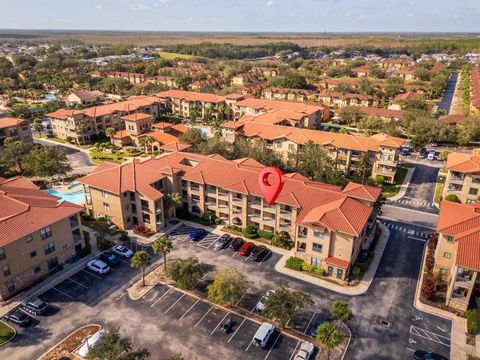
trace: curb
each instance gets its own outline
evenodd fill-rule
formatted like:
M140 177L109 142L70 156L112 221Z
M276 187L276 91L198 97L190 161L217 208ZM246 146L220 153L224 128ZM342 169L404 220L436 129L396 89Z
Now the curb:
M9 325L9 324L2 320L0 320L0 322L4 324L8 327L12 329L13 329L13 333L11 337L7 340L4 343L0 344L0 349L3 346L7 345L17 334L17 330L12 326Z
M349 333L349 337L348 341L346 345L346 347L341 357L341 360L344 360L345 357L349 348L352 338L352 333L350 329L347 324L344 323L344 324L347 329Z
M412 168L407 168L407 173L401 186L397 194L393 196L386 199L386 201L394 201L399 199L405 196L406 191L416 168L416 166Z

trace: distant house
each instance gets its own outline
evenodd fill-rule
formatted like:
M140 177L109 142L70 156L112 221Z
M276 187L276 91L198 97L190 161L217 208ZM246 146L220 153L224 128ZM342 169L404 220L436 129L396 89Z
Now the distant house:
M10 138L14 141L22 141L32 143L33 140L29 123L25 120L18 118L4 117L6 118L0 118L0 147L2 146L6 138Z
M394 100L392 100L388 107L388 109L395 110L402 110L402 106L407 102L409 102L420 98L421 94L412 91L408 91L408 92L397 95Z
M96 90L94 91L83 90L81 91L75 92L70 94L67 98L67 102L71 104L87 105L91 105L96 104L101 102L105 99L105 95L101 92Z

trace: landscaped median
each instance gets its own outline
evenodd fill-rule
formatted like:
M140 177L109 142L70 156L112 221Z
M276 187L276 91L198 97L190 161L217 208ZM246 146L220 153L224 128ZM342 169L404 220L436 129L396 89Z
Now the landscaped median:
M7 343L14 338L16 334L16 330L14 328L2 321L0 321L0 346L1 346Z

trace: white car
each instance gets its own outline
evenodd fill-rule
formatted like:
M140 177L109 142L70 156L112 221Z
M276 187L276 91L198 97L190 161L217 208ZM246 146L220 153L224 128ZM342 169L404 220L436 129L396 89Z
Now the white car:
M110 271L110 267L104 262L100 260L92 260L87 263L87 268L96 273L101 274L105 274L109 272Z
M265 322L261 324L261 325L256 332L254 336L253 341L254 345L259 347L264 348L266 347L269 339L273 333L275 329L274 325Z
M101 344L103 340L103 336L108 332L104 329L102 329L97 332L88 338L80 348L77 353L82 357L86 358L89 354L90 348L97 344Z
M258 312L260 312L264 310L265 306L265 302L269 296L275 293L275 291L273 290L268 290L262 297L255 306L254 310Z
M294 360L308 360L312 355L315 349L315 347L312 343L308 342L303 342L301 345L294 358Z
M112 249L113 252L118 255L127 259L133 256L133 252L131 250L124 246L120 245L115 245Z

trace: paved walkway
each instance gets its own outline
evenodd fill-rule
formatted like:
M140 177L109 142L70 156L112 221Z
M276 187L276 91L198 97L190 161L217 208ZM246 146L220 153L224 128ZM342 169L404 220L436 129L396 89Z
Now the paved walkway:
M400 199L405 196L406 191L413 175L414 170L415 172L415 167L411 168L408 168L407 173L406 175L399 191L397 194L389 198L387 198L387 201L395 201Z

